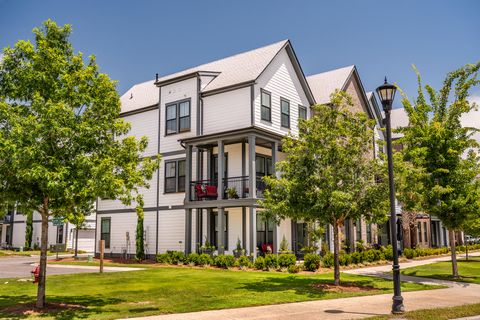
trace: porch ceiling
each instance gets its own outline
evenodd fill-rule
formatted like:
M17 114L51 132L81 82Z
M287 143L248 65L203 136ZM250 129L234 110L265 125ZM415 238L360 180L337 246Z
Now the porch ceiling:
M247 140L250 135L256 136L256 145L270 148L272 142L278 142L280 147L283 136L279 135L257 127L252 126L247 128L233 130L210 134L179 140L181 144L187 145L191 145L195 147L208 149L218 145L218 141L222 140L226 144L240 143Z

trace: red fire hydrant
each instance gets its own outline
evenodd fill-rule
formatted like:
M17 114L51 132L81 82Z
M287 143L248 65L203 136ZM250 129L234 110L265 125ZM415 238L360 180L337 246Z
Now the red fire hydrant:
M32 283L38 283L39 281L40 270L39 266L36 266L31 272L34 277L34 282Z

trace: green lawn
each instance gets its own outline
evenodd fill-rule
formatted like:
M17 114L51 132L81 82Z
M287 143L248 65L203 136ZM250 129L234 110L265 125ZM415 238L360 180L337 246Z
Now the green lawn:
M480 284L480 257L476 256L477 257L469 257L468 262L464 259L458 261L458 267L460 279L454 279L451 277L452 269L451 265L451 261L440 262L432 264L416 267L408 268L403 270L402 274L414 276L427 277L446 280L452 280L464 282L475 283Z
M423 320L444 320L453 319L478 315L480 314L480 304L469 304L467 305L459 306L455 307L441 308L420 310L407 312L401 315L402 316L396 315L383 316L368 318L370 320L395 319Z
M53 314L48 314L46 318L74 318L107 319L205 310L260 305L323 299L330 299L350 296L387 293L392 291L391 281L361 276L342 274L342 280L360 286L371 286L373 290L361 292L327 292L316 284L331 284L333 277L332 273L305 275L296 275L274 272L250 272L227 270L184 268L151 268L142 271L96 274L84 274L49 276L47 283L47 301L55 303L64 303L77 306L77 310L66 310ZM9 312L13 306L20 306L34 301L37 286L29 282L20 282L14 279L1 279L0 284L0 318L11 318L16 316ZM407 291L437 288L436 287L407 283L403 283L403 290ZM16 314L17 318L27 317Z
M0 258L4 257L15 256L25 256L40 255L40 251L38 250L25 251L19 252L21 251L7 250L0 250ZM72 252L73 251L68 251L66 252L59 252L59 255L66 254L71 254ZM57 254L49 251L47 253L48 256L56 255Z

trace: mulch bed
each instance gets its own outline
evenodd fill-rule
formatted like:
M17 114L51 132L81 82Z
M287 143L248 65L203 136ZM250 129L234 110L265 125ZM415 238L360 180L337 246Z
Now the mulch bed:
M36 308L34 303L21 303L23 304L18 304L14 306L8 307L0 310L2 313L20 316L20 315L31 316L46 314L59 312L69 310L75 310L86 309L86 307L80 305L61 303L46 303L45 307L41 309Z

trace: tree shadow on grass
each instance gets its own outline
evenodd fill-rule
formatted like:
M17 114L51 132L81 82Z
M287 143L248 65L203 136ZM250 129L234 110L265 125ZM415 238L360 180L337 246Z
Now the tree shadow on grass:
M262 281L244 283L240 289L244 289L258 293L271 292L294 291L296 295L306 296L313 299L320 299L329 294L337 294L341 292L330 291L327 287L328 285L333 286L333 280L326 279L304 278L292 276L288 277L268 277L261 280ZM358 291L359 294L366 292L370 292L375 291L379 293L390 290L389 288L375 288L373 282L369 280L355 280L354 282L348 281L342 281L341 285L358 287L360 288L364 287L366 291Z
M76 318L87 318L93 315L111 311L114 312L116 308L104 308L105 306L118 304L124 301L117 298L106 298L98 296L47 296L47 306L45 310L39 310L34 308L36 298L34 296L22 295L12 296L2 295L0 298L0 319L23 319L33 315L40 317L52 317L55 319L64 320Z

